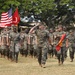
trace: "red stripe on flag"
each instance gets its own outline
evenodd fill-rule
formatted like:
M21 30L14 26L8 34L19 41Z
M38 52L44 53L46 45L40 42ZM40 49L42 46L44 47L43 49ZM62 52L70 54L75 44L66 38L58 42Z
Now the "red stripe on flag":
M7 12L3 12L1 15L0 27L2 27L11 26L12 22L12 9L11 9Z

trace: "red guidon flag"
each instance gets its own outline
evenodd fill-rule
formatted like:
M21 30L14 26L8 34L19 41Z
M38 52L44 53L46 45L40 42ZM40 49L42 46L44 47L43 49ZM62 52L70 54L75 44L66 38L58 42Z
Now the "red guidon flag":
M19 14L18 9L17 7L13 15L13 23L16 27L20 21L20 17Z
M59 51L61 49L63 40L65 39L66 35L67 34L63 34L61 37L59 42L57 46L56 47L56 51Z

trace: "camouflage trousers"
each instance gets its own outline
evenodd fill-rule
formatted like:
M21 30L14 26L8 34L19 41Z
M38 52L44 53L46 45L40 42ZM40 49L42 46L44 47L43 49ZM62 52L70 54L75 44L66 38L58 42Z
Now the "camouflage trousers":
M69 50L70 59L74 59L74 57L75 47L71 47L70 45Z
M24 49L24 47L21 47L20 50L20 54L23 56L27 57L28 53L28 49Z
M46 64L47 56L48 51L48 47L45 45L41 47L38 47L37 54L38 58L38 62L41 66L41 64Z
M1 51L1 55L7 56L9 59L9 47L7 46L3 46L5 45L1 46L0 51Z
M58 61L63 63L65 58L66 48L67 47L61 47L61 50L57 51L57 55Z
M25 42L21 45L20 50L20 54L23 56L27 57L28 53L28 45L26 41L23 41Z
M34 49L32 44L28 44L28 55L33 56L33 49Z

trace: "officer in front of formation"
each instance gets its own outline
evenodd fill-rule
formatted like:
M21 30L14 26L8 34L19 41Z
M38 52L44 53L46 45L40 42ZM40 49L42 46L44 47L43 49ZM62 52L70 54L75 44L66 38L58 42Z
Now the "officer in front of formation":
M70 30L70 34L65 38L67 38L66 43L66 45L69 49L69 51L71 62L73 62L75 49L75 39L74 30Z
M49 38L49 31L46 30L46 28L43 23L39 23L39 24L35 26L34 27L31 31L32 32L38 25L38 28L35 32L37 37L37 44L38 48L37 52L38 58L38 62L41 67L45 68L46 60L47 60L48 46L48 42L51 42Z

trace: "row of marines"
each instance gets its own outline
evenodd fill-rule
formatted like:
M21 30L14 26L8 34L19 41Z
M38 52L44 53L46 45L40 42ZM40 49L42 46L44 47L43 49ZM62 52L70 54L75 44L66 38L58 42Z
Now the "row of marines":
M6 57L6 55L8 59L11 59L11 61L15 61L18 62L18 57L19 51L21 55L27 57L27 55L36 57L38 60L38 62L41 67L45 67L46 62L47 58L47 56L48 54L53 57L53 56L57 57L59 66L61 63L62 65L67 56L67 51L69 48L70 58L72 62L74 58L75 39L75 36L74 31L70 30L72 31L68 32L65 29L64 30L62 25L59 25L56 29L55 27L55 32L52 28L48 30L44 24L42 23L38 24L40 25L35 25L28 33L27 29L24 30L20 32L17 31L13 25L10 30L7 28L3 28L5 29L1 30L0 37L0 53L2 58L3 56ZM56 50L56 46L58 43L62 35L62 34L66 34L66 36L61 47L61 50L57 51Z

